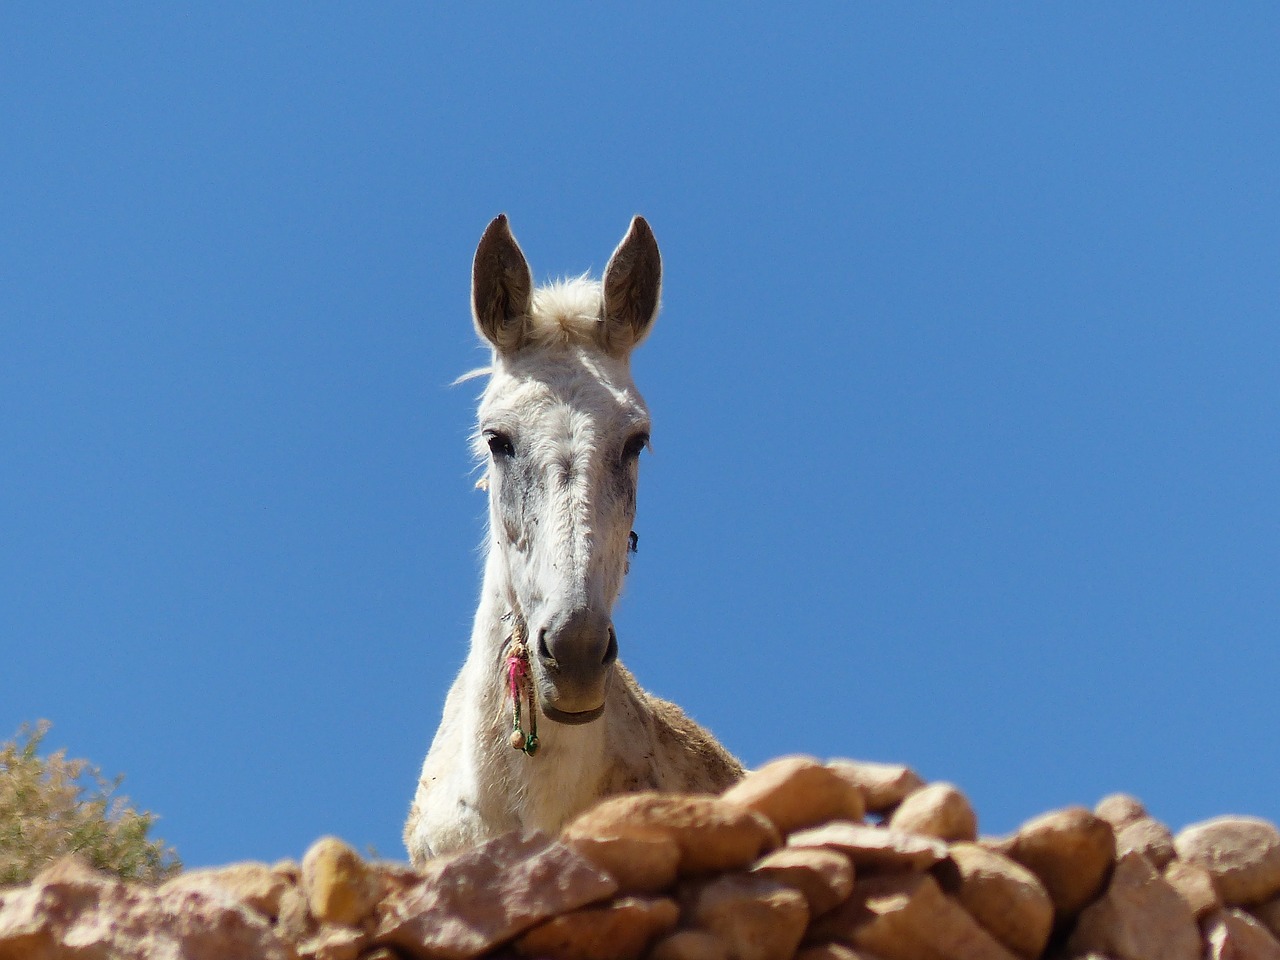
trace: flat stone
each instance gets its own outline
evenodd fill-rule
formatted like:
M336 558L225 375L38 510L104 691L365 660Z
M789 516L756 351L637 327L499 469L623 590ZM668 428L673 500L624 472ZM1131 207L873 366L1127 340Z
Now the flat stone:
M1209 917L1205 924L1206 960L1280 960L1280 944L1265 926L1254 917L1244 911L1233 909L1225 909Z
M1129 851L1116 864L1107 892L1082 912L1068 941L1068 949L1077 952L1096 952L1129 960L1200 960L1201 941L1194 914L1183 899L1157 872L1143 856Z
M537 831L509 833L465 852L427 862L417 885L390 893L378 906L375 945L392 945L425 960L460 960L477 956L514 937L546 919L611 897L617 890L617 881L565 844Z
M885 813L898 805L911 793L925 786L925 781L911 769L901 765L843 759L833 759L827 763L828 768L861 790L867 812L880 814Z
M861 789L814 758L805 756L791 756L775 760L750 773L720 796L724 801L737 804L765 815L784 836L795 830L835 819L857 821L865 816L865 805Z
M336 837L323 837L312 844L304 856L301 867L301 885L306 896L311 914L319 921L356 926L371 914L382 892L382 882L354 849Z
M1140 817L1119 828L1115 836L1117 858L1127 852L1138 852L1147 858L1157 870L1161 870L1177 857L1172 834L1165 825L1150 817Z
M680 849L680 874L696 874L738 869L749 865L763 853L781 845L780 835L770 820L756 812L708 795L642 792L611 797L577 818L563 830L564 839L622 837L670 837Z
M948 851L947 844L935 838L913 834L889 828L838 821L792 834L788 839L788 847L819 847L837 850L849 857L857 869L886 870L924 870L947 859Z
M1016 955L1006 949L954 900L946 896L933 878L925 874L888 874L857 880L853 894L846 904L812 924L806 937L813 942L841 942L885 960L1017 960Z
M953 784L942 782L935 782L908 795L894 811L888 822L888 827L935 837L950 842L975 840L977 836L977 817L967 797Z
M1026 868L1006 857L973 843L956 843L951 846L950 855L960 874L960 885L954 897L993 937L1018 956L1033 960L1043 953L1053 928L1054 910L1052 902L1037 878Z
M1165 879L1182 898L1198 919L1216 911L1223 906L1222 901L1213 885L1212 879L1204 868L1195 864L1175 859L1165 867L1163 873Z
M158 887L160 893L191 890L218 891L253 909L270 921L274 921L279 917L281 898L294 884L287 875L264 863L246 862L222 867L192 870L178 875Z
M750 871L753 875L761 876L797 890L805 897L811 918L827 912L846 900L852 892L854 881L854 868L849 858L840 852L824 848L787 847L765 855Z
M1260 818L1243 816L1227 816L1216 818L1187 827L1176 836L1175 845L1179 858L1204 867L1209 873L1223 901L1230 906L1246 906L1267 901L1280 893L1280 833L1274 825Z
M729 960L729 950L724 941L712 933L700 930L680 930L656 942L648 954L648 960Z
M550 919L529 930L516 941L516 951L524 956L560 960L638 960L652 941L675 930L680 910L673 899L624 897L604 905L581 908Z
M1114 831L1109 823L1080 806L1042 814L1026 822L1013 837L1001 844L998 851L1026 867L1039 879L1052 900L1059 915L1072 917L1102 893L1115 856Z
M621 893L634 894L656 893L672 886L676 879L681 856L680 847L672 836L655 834L651 836L595 837L565 837L564 842L616 879Z
M759 876L730 873L696 886L687 897L682 921L689 926L708 931L723 941L733 960L790 960L799 946L809 920L808 906L803 895L791 888Z

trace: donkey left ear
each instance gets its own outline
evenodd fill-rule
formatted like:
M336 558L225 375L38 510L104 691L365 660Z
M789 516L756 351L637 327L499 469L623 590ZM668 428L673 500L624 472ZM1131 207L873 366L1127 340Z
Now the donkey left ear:
M648 333L659 309L661 285L661 259L654 235L644 217L636 216L632 220L629 230L611 257L606 268L603 281L604 303L603 333L606 347L613 353L624 354L640 343Z

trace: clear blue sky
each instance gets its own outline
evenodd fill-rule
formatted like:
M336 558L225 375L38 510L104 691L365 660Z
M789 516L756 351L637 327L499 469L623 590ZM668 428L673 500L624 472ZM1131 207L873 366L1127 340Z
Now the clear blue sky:
M474 490L467 443L477 385L449 383L484 360L467 315L470 256L489 218L506 211L539 279L601 269L634 212L650 218L666 260L665 310L634 366L655 418L654 451L642 462L638 554L617 619L623 657L648 688L682 703L751 765L790 751L896 761L964 787L993 834L1041 811L1127 789L1174 826L1227 811L1280 819L1276 679L1280 669L1280 13L1274 4L689 5L363 5L8 5L0 18L0 738L42 716L55 722L48 742L126 776L125 790L192 865L298 855L323 832L402 858L399 830L448 685L464 655L478 579L484 496Z

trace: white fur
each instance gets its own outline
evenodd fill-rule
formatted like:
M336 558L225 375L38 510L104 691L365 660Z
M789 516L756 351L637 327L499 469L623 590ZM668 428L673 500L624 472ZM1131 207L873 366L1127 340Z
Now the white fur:
M649 433L649 414L632 380L628 350L606 349L601 283L581 277L533 290L519 347L495 350L479 411L475 452L488 463L489 522L487 559L469 654L448 695L442 720L425 761L404 838L415 863L519 827L554 831L601 796L639 788L717 790L741 773L736 761L674 707L644 693L618 662L599 720L572 726L539 716L540 751L532 758L508 745L512 724L504 670L515 616L522 616L532 629L555 611L578 605L611 612L622 588L634 511L638 466L621 454L628 441ZM491 454L488 437L495 432L511 438L519 452L517 462ZM519 503L521 523L511 523L511 502Z

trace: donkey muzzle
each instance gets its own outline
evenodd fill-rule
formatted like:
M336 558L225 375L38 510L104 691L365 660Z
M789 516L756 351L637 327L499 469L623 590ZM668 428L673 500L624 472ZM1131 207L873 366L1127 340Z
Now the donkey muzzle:
M618 650L616 635L609 616L586 608L578 608L561 614L552 614L538 630L536 648L536 675L542 712L549 720L567 724L584 724L602 716Z

